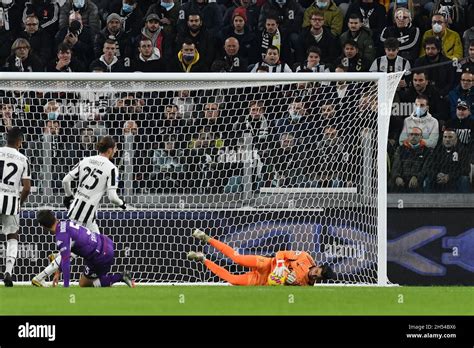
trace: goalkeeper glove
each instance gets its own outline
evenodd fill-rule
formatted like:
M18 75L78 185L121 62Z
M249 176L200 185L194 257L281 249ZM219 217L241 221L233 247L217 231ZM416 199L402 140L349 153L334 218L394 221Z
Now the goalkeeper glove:
M296 273L293 271L291 271L288 275L285 282L288 285L294 285L296 282Z
M285 272L289 272L289 270L285 265L284 260L277 260L277 263L275 268L272 273L278 277L282 277L283 276Z
M73 201L74 197L75 196L66 196L65 198L64 196L63 203L64 205L68 210L70 206L72 201Z

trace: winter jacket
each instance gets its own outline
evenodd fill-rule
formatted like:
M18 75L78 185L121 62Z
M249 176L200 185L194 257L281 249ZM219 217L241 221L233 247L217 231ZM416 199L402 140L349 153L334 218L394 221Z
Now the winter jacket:
M239 42L240 49L239 50L239 54L244 58L251 64L256 63L261 60L261 56L259 50L258 44L258 40L256 34L246 27L243 34L235 34L233 26L228 26L223 28L219 41L218 47L223 47L226 39L232 36L236 38Z
M431 181L436 182L436 178L437 174L442 173L449 175L449 180L446 186L454 187L457 179L462 176L469 176L470 172L470 157L466 147L459 143L452 148L446 148L441 142L433 151L426 162L423 169L423 175L431 179Z
M98 8L96 4L91 0L86 0L83 8L78 11L82 17L82 22L84 26L89 26L94 35L99 32L101 28L101 24L98 12ZM71 12L76 10L73 6L72 1L66 1L66 3L61 7L59 15L59 29L69 26L69 16Z
M53 53L53 43L47 33L41 29L31 35L25 31L20 32L17 38L24 38L28 40L31 46L33 52L42 60L43 64L47 64L49 61Z
M466 146L470 149L472 154L472 148L474 144L474 119L468 118L460 119L456 117L456 119L452 119L448 120L445 124L445 129L455 129L458 137L458 141Z
M360 55L369 62L371 62L376 58L376 53L372 36L371 30L365 27L361 27L361 29L357 35L358 36L353 36L349 30L343 33L340 37L341 48L344 44L344 43L350 39L356 41L359 49L359 55Z
M167 10L158 3L151 5L146 13L144 18L147 18L148 15L153 13L158 15L160 19L160 24L166 34L167 33L171 37L175 37L177 33L177 27L176 29L179 13L179 3L175 3L175 5L169 10ZM161 20L167 18L170 22L170 24L164 24Z
M59 4L55 1L38 1L33 4L33 1L29 1L25 3L25 7L22 20L24 24L26 17L33 14L37 16L39 20L40 28L44 29L52 39L58 30L59 18Z
M318 43L311 32L311 28L304 28L301 33L299 37L299 44L296 51L297 61L302 61L306 59L307 55L306 50L311 46L317 46L321 51L321 62L334 64L334 62L340 54L340 45L336 44L337 40L333 34L331 33L330 29L324 26L323 29L323 34L321 39Z
M21 62L21 64L17 63L16 56L14 55L10 55L5 64L3 69L4 71L21 72L44 72L44 66L41 60L35 54L31 53L25 60Z
M209 31L203 29L195 36L193 36L187 32L185 33L178 34L175 48L176 52L172 56L174 57L182 48L183 43L187 37L191 39L194 42L197 49L200 53L200 60L199 64L203 66L204 71L209 71L210 67L212 63L215 59L216 54L216 50L215 39Z
M400 145L403 145L403 142L408 138L408 134L413 127L417 127L421 129L423 133L423 138L425 141L427 147L432 148L436 147L439 137L439 124L437 119L435 118L428 112L424 117L418 117L414 114L413 114L405 119L403 129L400 135L399 142Z
M424 69L428 72L429 79L433 85L437 88L441 96L441 97L445 97L454 86L455 74L455 70L451 63L444 66L440 66ZM426 56L421 57L416 60L414 66L419 67L430 65L435 63L449 62L448 58L441 54L440 53L438 61L433 61Z
M387 24L385 7L376 1L373 2L373 6L370 4L365 4L360 1L354 1L349 7L346 13L344 20L344 25L343 30L347 30L347 25L349 18L349 16L353 13L359 14L363 19L364 24L370 29L373 35L373 39L375 44L377 45L381 33Z
M399 28L395 26L389 27L384 28L380 36L380 41L383 43L388 38L392 37L397 39L400 43L399 51L398 55L410 61L410 63L414 63L415 59L418 58L419 52L419 46L421 37L419 28L411 25L406 28Z
M463 90L459 84L454 89L450 91L448 95L450 104L450 115L453 120L457 119L456 113L456 109L457 103L459 99L466 101L470 106L471 114L470 118L474 119L474 90L472 87L468 90Z
M463 48L462 44L461 39L458 33L447 28L445 34L441 37L442 45L442 51L445 56L450 59L456 58L460 60L463 56ZM425 56L424 43L427 38L435 36L432 29L425 31L423 36L420 51L420 57Z
M303 21L303 9L297 1L293 0L287 0L286 5L280 6L273 0L269 0L261 7L258 25L259 32L265 30L265 23L268 16L273 14L279 18L279 28L290 34L296 33L297 34L300 32Z
M424 92L420 93L428 98L429 102L430 113L437 119L446 119L450 117L446 117L449 112L445 101L441 100L440 94L436 88L432 85L428 85ZM406 88L399 93L401 102L410 103L414 103L416 98L419 94L412 85L411 87Z
M189 13L200 13L202 21L207 29L212 35L216 36L219 32L222 27L222 15L218 6L216 2L208 2L205 0L205 4L198 4L196 0L190 0L181 6L180 11L180 16L178 20L178 33L187 31L187 17ZM182 10L184 15L181 17L181 12Z
M315 6L314 4L307 8L304 13L303 26L305 28L310 26L310 21L312 13L323 13L324 17L324 25L329 27L333 35L338 36L342 33L343 21L343 15L341 11L337 5L331 0L329 5L327 9L322 10Z
M393 160L392 172L391 175L393 181L398 177L400 177L406 181L409 181L413 176L417 178L420 185L421 185L423 179L423 167L430 155L432 151L422 140L417 148L413 147L406 139L402 145L397 148L394 155Z

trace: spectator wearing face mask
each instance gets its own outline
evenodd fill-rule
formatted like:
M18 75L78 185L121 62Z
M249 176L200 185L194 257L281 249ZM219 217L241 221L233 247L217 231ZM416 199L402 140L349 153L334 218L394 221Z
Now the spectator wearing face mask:
M61 7L59 17L59 30L69 25L68 19L71 12L79 12L81 15L83 24L91 29L93 34L97 34L101 30L101 25L98 13L98 8L96 4L91 0L69 0Z
M181 49L178 53L177 56L172 64L170 71L175 72L202 72L206 71L202 61L200 53L197 49L195 43L189 39L185 39L182 44Z
M463 48L462 44L461 39L458 33L452 30L448 29L447 21L445 17L441 14L434 14L432 17L432 28L424 33L422 41L422 47L420 53L420 57L422 57L426 54L424 48L424 44L427 38L432 37L436 37L441 40L442 53L448 58L451 59L455 58L460 60L463 56Z
M429 103L427 97L421 95L416 98L414 106L414 111L411 116L407 117L404 121L404 125L399 140L399 144L403 145L404 141L408 139L408 134L410 130L416 127L422 130L423 138L428 148L433 148L437 146L439 135L439 125L438 120L429 113Z
M122 26L125 33L131 37L135 37L140 34L141 29L143 25L144 16L141 10L137 0L111 0L107 2L107 8L103 9L103 14L106 18L110 13L115 13L119 14L122 19Z
M412 24L411 12L406 8L398 8L394 13L394 20L395 26L385 27L380 35L380 39L382 43L389 38L394 38L398 40L400 44L399 47L399 55L407 60L412 64L418 56L419 52L419 45L421 37L420 33L420 29Z
M324 16L324 21L326 26L330 28L333 35L338 36L342 33L343 21L343 16L341 11L335 3L331 0L315 0L315 2L305 10L304 15L303 23L303 27L308 27L311 23L310 24L311 15L315 12L322 12Z

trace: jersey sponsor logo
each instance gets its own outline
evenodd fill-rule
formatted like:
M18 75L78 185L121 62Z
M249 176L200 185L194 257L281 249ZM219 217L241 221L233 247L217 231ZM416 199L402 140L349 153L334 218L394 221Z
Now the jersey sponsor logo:
M66 221L61 221L60 224L60 232L62 233L66 232L67 226L67 225Z

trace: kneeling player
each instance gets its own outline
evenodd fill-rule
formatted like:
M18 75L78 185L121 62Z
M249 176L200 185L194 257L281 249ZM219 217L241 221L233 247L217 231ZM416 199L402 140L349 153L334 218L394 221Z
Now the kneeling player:
M318 281L333 278L333 270L327 265L318 266L313 259L307 252L289 251L283 251L277 252L276 256L272 258L254 255L240 255L228 245L210 237L202 231L197 229L193 232L193 236L204 242L208 243L238 264L242 266L251 268L253 270L244 274L236 275L230 273L225 269L205 258L205 254L198 252L188 252L188 259L203 262L208 269L224 280L234 285L268 285L268 277L272 273L281 277L285 272L289 272L284 285L296 285L298 286L311 285Z
M113 242L109 237L93 232L82 226L76 224L69 220L58 221L52 211L48 210L40 210L37 215L37 220L40 225L55 234L57 247L60 248L61 260L60 268L63 273L64 287L69 287L70 275L70 261L71 251L77 255L84 258L84 272L80 275L79 287L108 287L117 282L122 281L130 287L136 286L127 271L122 274L108 274L114 261L114 246Z

